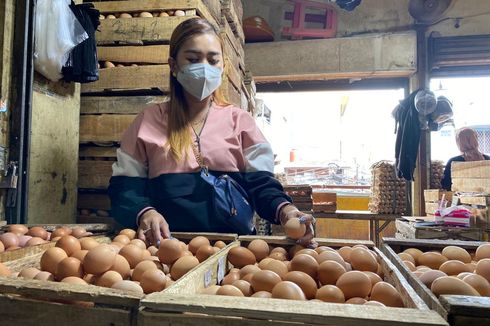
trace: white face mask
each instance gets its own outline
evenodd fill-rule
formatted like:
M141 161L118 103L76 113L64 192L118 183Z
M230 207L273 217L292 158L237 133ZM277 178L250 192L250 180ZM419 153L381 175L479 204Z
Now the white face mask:
M220 86L222 70L205 63L192 63L194 64L189 64L181 68L177 73L176 78L186 91L199 100L203 100L209 96Z

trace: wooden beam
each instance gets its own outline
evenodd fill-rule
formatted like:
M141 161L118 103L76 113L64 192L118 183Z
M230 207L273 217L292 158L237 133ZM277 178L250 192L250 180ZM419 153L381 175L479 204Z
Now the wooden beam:
M332 39L274 42L245 45L245 63L248 69L253 72L256 82L270 82L292 80L342 79L347 78L392 77L408 77L416 71L416 34L408 31L407 33L381 34L357 37L336 38Z
M82 93L89 93L120 90L136 90L157 88L164 92L169 92L169 79L170 69L168 65L148 65L146 66L139 66L119 67L100 69L99 74L99 80L95 82L83 84L81 89Z
M79 150L79 157L86 158L111 158L115 159L116 157L116 151L118 147L110 146L112 147L94 146L81 146Z
M105 194L78 193L77 208L80 209L94 209L111 210L111 204L109 196Z
M490 179L490 161L476 161L474 162L453 162L451 166L451 174L452 178L472 178L476 179L480 178L485 179Z
M479 192L483 193L490 194L490 178L486 179L476 178L452 178L452 191L457 192L457 191L464 192Z
M108 141L119 142L123 134L136 117L136 115L115 115L104 114L100 115L80 115L80 142L103 142Z
M143 63L164 64L168 64L169 49L169 45L149 45L145 46L101 46L97 47L97 55L99 61L109 61L119 63Z
M107 161L100 161L84 160L80 160L79 164L78 187L86 189L107 189L109 185L109 181L112 175L112 164L115 162Z
M164 96L124 96L102 97L83 96L81 99L81 106L80 111L82 115L85 114L137 114L145 108L152 105L166 101L168 98Z

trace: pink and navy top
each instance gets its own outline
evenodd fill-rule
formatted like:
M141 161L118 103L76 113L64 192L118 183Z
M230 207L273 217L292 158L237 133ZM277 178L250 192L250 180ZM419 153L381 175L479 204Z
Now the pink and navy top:
M123 136L120 147L117 152L117 161L113 166L113 174L110 182L109 193L112 204L112 213L122 225L135 228L137 217L149 207L153 207L163 215L169 224L171 231L210 232L230 232L229 228L215 220L210 199L211 194L210 187L200 176L200 168L190 147L184 159L180 162L174 161L167 143L167 103L150 106L139 114ZM211 173L215 175L227 174L240 184L248 193L250 203L261 217L276 224L278 209L292 200L284 192L282 186L273 176L273 153L270 145L266 140L249 113L232 106L223 107L213 104L210 109L209 115L200 135L201 154Z

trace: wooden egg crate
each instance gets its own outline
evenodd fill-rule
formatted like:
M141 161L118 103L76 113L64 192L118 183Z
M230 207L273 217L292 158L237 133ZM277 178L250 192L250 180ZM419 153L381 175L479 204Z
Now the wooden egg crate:
M317 239L319 244L336 248L361 244L367 245L381 257L380 263L386 280L396 287L403 299L406 308L377 307L356 305L312 302L289 300L207 295L199 294L206 287L217 284L232 267L227 260L228 250L241 244L246 245L254 239L263 239L272 246L280 246L287 248L296 244L291 240L281 237L242 236L237 242L231 244L178 281L164 293L156 293L148 295L142 300L138 323L142 325L172 325L176 324L187 325L257 325L267 323L275 324L324 325L440 325L448 325L436 312L429 310L422 300L409 285L392 263L371 242L365 241L329 239Z
M242 1L238 0L221 0L221 6L222 12L224 17L230 25L230 27L236 37L237 37L241 44L244 44L245 40L245 37L242 25L243 9L242 5Z
M443 295L438 298L433 294L431 290L427 287L407 268L397 254L409 248L417 248L422 251L441 250L445 247L451 245L463 248L470 252L474 252L482 242L449 240L402 240L390 238L384 238L383 241L382 251L406 279L417 293L431 309L436 311L453 326L474 325L487 325L490 321L490 297L467 296L453 295Z

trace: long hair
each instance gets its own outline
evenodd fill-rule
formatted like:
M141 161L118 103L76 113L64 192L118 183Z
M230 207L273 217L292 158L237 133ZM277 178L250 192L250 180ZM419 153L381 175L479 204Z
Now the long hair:
M186 106L183 88L175 76L171 72L170 77L170 97L168 117L168 144L172 155L176 161L180 161L187 155L187 151L190 147L192 143L192 136L189 130L189 125L188 110ZM204 34L213 34L220 40L222 52L223 52L223 46L222 41L214 27L206 20L199 18L193 18L183 22L176 27L171 36L169 50L169 55L176 60L179 51L184 43L189 39ZM225 97L222 89L223 83L213 94L213 100L216 104L224 106L229 105L229 101Z
M484 160L484 156L478 149L479 146L476 132L470 128L462 128L457 131L456 136L456 142L466 162L467 161L475 161Z

